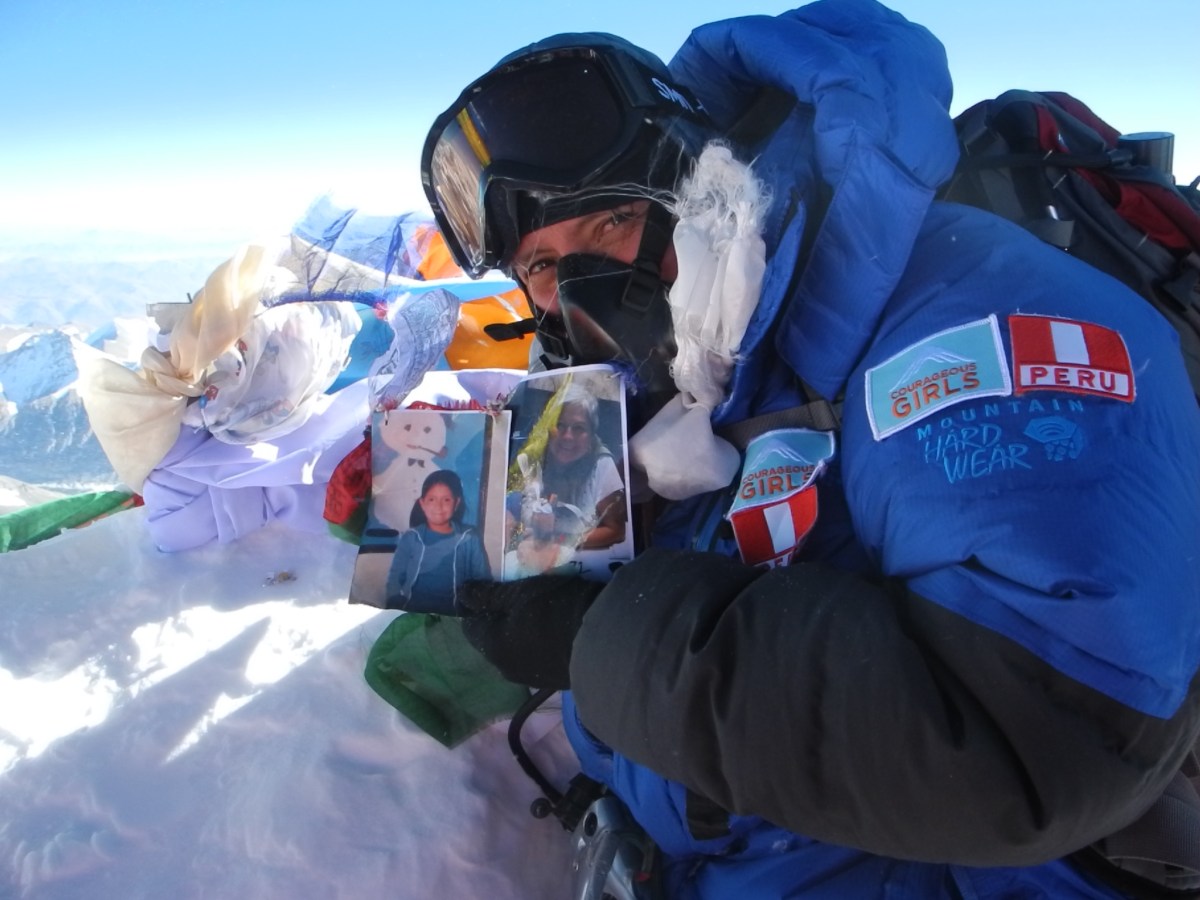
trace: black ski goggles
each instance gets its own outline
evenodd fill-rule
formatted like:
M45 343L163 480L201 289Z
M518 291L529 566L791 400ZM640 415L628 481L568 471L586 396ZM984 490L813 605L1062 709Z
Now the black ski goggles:
M473 278L508 264L521 237L530 230L584 213L589 195L608 194L625 182L656 189L673 187L682 164L678 147L690 148L699 140L686 132L708 124L699 102L665 81L662 73L615 48L568 46L531 52L503 64L469 86L435 122L424 145L421 166L423 186L437 223L457 264ZM664 154L661 144L668 133L676 137L676 152ZM552 202L570 194L574 204Z

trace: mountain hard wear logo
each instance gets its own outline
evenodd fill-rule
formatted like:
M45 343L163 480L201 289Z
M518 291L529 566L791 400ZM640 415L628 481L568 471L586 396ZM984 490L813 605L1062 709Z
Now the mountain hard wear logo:
M880 440L951 405L979 397L1011 394L1012 387L1002 348L997 319L993 316L937 333L912 345L866 373L866 399L868 416L875 439Z

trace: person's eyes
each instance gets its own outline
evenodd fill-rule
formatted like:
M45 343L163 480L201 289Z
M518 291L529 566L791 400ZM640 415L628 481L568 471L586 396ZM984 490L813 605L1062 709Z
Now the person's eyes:
M615 208L609 212L608 219L609 227L616 227L636 221L641 218L641 213L637 206L632 204L627 206Z
M543 309L548 309L552 306L557 293L557 260L548 257L532 262L525 271L523 279L524 285L535 305Z
M544 282L548 277L552 278L556 271L557 259L550 255L544 255L523 263L516 263L513 267L513 274L524 284L528 287L539 281Z
M557 261L546 258L533 261L525 270L525 274L526 280L531 280L553 271L556 267Z
M610 209L599 219L598 228L600 234L610 236L623 231L628 227L638 222L643 218L645 211L643 204L632 203Z

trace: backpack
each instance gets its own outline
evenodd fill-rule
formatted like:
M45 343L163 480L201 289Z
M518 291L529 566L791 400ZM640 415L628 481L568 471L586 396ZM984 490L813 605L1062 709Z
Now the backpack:
M1161 150L1172 138L1162 133L1123 136L1076 99L1064 93L1013 90L974 105L955 118L961 156L954 174L938 198L983 208L1021 225L1038 237L1122 281L1153 305L1175 327L1195 398L1200 403L1200 201L1199 178L1184 187L1176 186ZM1138 821L1071 857L1081 867L1134 898L1200 897L1200 767L1196 747L1164 794Z
M960 164L938 198L987 209L1019 224L1039 237L1125 283L1153 305L1178 331L1184 360L1196 399L1200 402L1200 189L1200 177L1186 186L1177 186L1169 172L1171 135L1162 133L1124 136L1093 113L1085 104L1065 93L1012 90L970 107L954 119L961 149Z

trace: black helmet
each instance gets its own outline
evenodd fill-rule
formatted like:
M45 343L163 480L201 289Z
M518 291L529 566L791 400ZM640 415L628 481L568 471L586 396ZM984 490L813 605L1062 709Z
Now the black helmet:
M674 188L712 127L698 99L673 83L665 65L654 55L618 37L604 33L559 34L512 53L464 90L454 104L437 118L426 139L420 166L426 196L455 261L474 278L493 268L507 268L522 236L545 225Z

